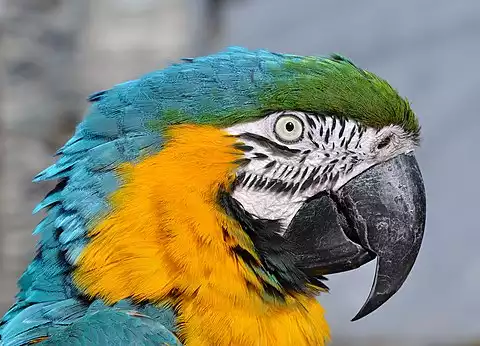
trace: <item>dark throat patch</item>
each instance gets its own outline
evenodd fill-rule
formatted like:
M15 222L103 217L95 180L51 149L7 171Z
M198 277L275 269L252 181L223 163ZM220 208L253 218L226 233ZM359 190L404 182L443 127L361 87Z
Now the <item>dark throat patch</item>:
M321 281L327 279L321 276L309 276L302 270L296 266L295 259L295 248L296 244L292 241L288 241L279 234L280 228L280 222L276 220L260 219L255 217L246 211L240 203L236 200L225 190L221 190L218 195L218 200L220 205L228 215L236 220L241 226L244 232L249 236L253 243L257 254L260 259L261 263L256 263L249 251L238 246L231 250L234 254L252 268L255 272L262 271L269 276L273 276L274 280L277 281L282 290L279 290L268 282L261 280L266 293L282 299L287 295L291 295L297 293L316 295L321 291L325 291L329 288Z

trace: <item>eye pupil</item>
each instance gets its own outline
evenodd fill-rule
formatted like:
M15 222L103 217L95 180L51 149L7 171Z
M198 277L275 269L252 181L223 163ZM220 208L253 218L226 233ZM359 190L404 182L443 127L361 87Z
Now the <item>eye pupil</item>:
M295 127L293 123L291 122L287 122L285 126L286 130L289 132L293 131Z

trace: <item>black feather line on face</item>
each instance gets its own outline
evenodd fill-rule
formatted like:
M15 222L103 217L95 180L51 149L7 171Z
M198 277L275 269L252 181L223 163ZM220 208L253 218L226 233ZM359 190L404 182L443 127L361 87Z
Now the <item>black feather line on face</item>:
M255 159L265 159L269 158L269 156L263 153L254 153Z
M305 178L309 169L309 167L306 167L302 174L301 179L302 180Z
M251 159L247 158L242 158L235 160L232 162L240 166L246 166L249 162L250 164Z
M284 177L286 180L291 173L292 173L295 168L294 166L289 166L288 172L287 170L285 173Z
M324 139L326 144L330 143L329 142L330 132L330 128L328 128L326 132L325 137Z
M348 139L345 145L345 149L348 149L348 147L356 132L356 128L355 125L352 129L352 130Z
M247 145L239 143L235 143L234 145L233 143L233 147L239 150L246 152L248 152L254 149L252 146Z
M341 118L340 119L341 128L339 132L338 138L341 138L343 135L346 125L346 123L345 119Z
M299 164L302 164L306 161L307 155L304 156L300 159Z
M365 131L364 128L363 128L359 126L359 133L357 142L355 146L355 149L359 148L360 147L362 146L360 145L362 137Z
M333 177L331 181L331 184L332 186L335 185L339 178L339 174L340 174L338 170L335 175Z
M255 175L248 186L248 188L250 188L254 185L258 178L259 177Z
M273 275L284 291L279 291L265 281L263 287L266 294L281 298L288 294L301 293L312 295L317 295L320 289L328 290L327 286L321 282L321 277L310 276L296 266L294 254L295 252L295 243L289 242L279 234L280 228L280 224L279 220L272 220L255 218L244 209L242 205L224 190L220 190L218 194L218 202L227 215L235 219L241 226L243 230L251 239L261 263L255 263L254 256L244 249L240 248L232 249L232 253L234 253L248 265L264 271L268 274Z
M246 185L252 177L254 175L252 174L248 175L247 175L245 179L246 180L244 180L240 182L239 180L239 186L240 184L242 185ZM235 181L239 178L237 176L237 179Z
M316 123L308 113L304 113L308 124L312 129L316 129Z
M282 177L289 167L290 166L285 166L279 174L278 179L281 179Z
M245 178L246 174L245 172L240 172L236 177L231 187L232 191L238 186L242 184L242 183Z
M294 180L296 178L301 171L301 167L298 167L296 171L292 177L289 179Z
M257 134L245 132L237 136L238 138L245 139L253 141L276 154L281 155L288 157L291 157L301 152L301 150L297 149L290 148L272 141L267 138Z
M276 161L272 161L270 162L264 166L264 170L265 169L267 170L272 168L276 163Z

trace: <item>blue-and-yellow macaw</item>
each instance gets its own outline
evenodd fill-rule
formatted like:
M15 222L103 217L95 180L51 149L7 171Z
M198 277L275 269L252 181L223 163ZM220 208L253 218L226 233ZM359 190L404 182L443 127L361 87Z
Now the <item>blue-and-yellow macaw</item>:
M368 300L355 318L361 318L379 307L399 289L412 267L420 247L425 223L425 194L421 175L413 153L419 138L419 123L408 103L383 79L359 68L343 56L306 57L232 48L214 55L190 59L90 96L91 108L71 139L58 151L59 161L35 177L36 181L56 179L59 183L34 210L47 209L47 215L34 232L40 236L37 254L19 280L20 289L13 307L7 312L0 327L1 345L185 345L189 346L256 345L324 345L330 335L317 295L326 289L323 275L354 269L377 257L376 279Z

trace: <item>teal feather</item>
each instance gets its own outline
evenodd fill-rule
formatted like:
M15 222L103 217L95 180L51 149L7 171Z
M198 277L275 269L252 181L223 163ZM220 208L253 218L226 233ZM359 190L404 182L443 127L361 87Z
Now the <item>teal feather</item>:
M37 175L34 177L33 182L38 182L48 180L54 180L68 177L70 173L69 172L64 170L60 170L53 166L41 172Z
M172 345L181 345L171 331L175 330L173 313L150 307L138 308L129 302L124 300L112 307L106 306L98 302L90 303L73 299L68 299L57 302L40 303L28 307L14 316L9 324L3 328L2 335L4 342L3 346L18 346L26 344L31 340L37 339L47 335L51 337L38 345L71 345L76 342L80 345L129 345L133 344L158 345L165 343Z
M67 225L78 217L78 216L76 213L72 212L65 212L58 216L54 222L54 224L57 230L58 229L62 228L66 225Z
M60 202L62 197L62 191L56 191L53 193L51 193L46 196L34 209L32 213L35 214L42 210L43 209L50 206L51 205Z
M63 245L65 245L72 241L82 238L86 236L86 231L84 227L83 226L83 221L76 217L72 219L71 219L65 227L69 231L65 231L61 233L58 240Z
M49 218L44 218L35 228L32 233L33 235L37 235L44 231L45 228L48 228L49 225L53 223L53 221ZM35 213L39 212L42 208L37 208L37 206L34 210L34 214Z
M34 229L33 234L41 234L40 242L41 246L44 240L52 238L56 230L55 223L58 217L62 214L62 210L60 206L56 205L51 207L47 216L40 222L38 226Z
M73 324L65 327L62 333L57 333L47 340L38 344L39 346L56 345L101 345L110 346L149 345L155 346L162 345L181 345L177 338L166 328L160 323L148 316L132 316L129 311L125 311L114 309L110 309L87 314Z
M81 254L85 246L87 245L88 241L87 239L78 239L74 241L69 243L68 242L68 246L65 251L65 258L68 264L74 265Z
M109 207L107 202L105 199L98 196L87 191L77 190L79 191L71 192L65 196L63 202L63 206L66 211L71 211L82 217L86 220L91 220L98 215L103 211L107 211ZM83 208L84 205L89 205L89 208Z
M141 154L144 150L156 145L158 139L153 136L129 136L102 144L90 150L89 154L91 155L92 159L87 164L89 169L94 172L111 170L123 162L135 161Z
M82 137L76 134L74 135L59 149L57 151L54 155L58 155L62 154L65 149L70 146L73 145L83 139Z
M95 138L93 139L83 140L75 142L73 144L66 146L62 148L60 153L64 155L70 155L78 153L85 152L100 145L105 143L107 141L103 138Z
M106 90L101 90L103 91L99 91L92 94L88 97L88 101L90 102L94 102L100 100L102 97L106 92Z

